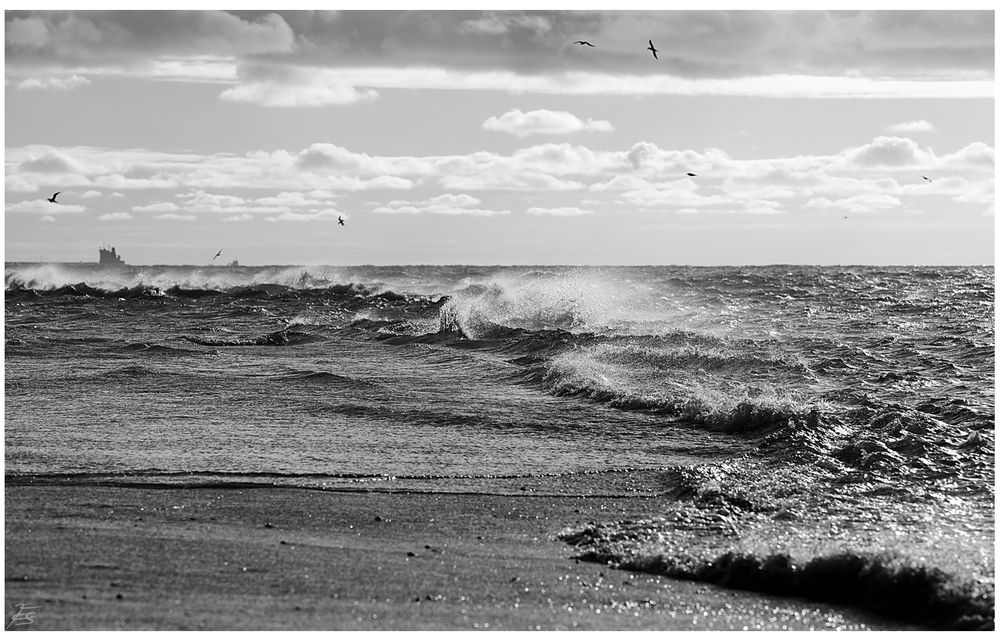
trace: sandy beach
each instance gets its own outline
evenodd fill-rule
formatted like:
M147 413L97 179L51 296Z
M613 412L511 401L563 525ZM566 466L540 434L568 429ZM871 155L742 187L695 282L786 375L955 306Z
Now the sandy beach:
M149 630L268 629L311 630L504 630L899 629L903 626L857 611L627 572L572 559L574 549L554 537L562 528L587 522L639 517L656 510L657 499L586 499L504 495L318 491L284 488L170 488L8 485L5 490L6 618L8 628L47 630L139 629Z

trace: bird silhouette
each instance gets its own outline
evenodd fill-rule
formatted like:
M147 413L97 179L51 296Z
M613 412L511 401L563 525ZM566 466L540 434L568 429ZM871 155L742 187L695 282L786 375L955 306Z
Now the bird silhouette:
M649 43L649 47L646 49L650 50L654 58L658 60L657 51L650 38Z
M929 182L933 182L931 179L926 176L920 175L922 176L920 177Z
M591 47L595 47L596 46L587 41L579 40L574 42L574 44L583 45Z
M54 203L58 204L57 203L56 197L62 192L56 192L51 196L53 197L47 198L48 202Z
M338 224L341 226L345 226L345 223L343 218L339 216L338 217Z
M216 255L212 258L213 261L221 255L222 251L223 250L219 250Z
M696 174L691 172L687 172L686 175L690 177L695 177L698 175Z

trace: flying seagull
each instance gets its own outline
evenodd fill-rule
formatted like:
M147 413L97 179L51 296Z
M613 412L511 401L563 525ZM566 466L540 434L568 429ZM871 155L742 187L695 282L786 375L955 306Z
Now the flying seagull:
M929 182L934 182L931 179L926 176L921 175L921 177L925 180Z
M339 216L338 217L338 224L341 226L345 226L345 223L343 218Z
M690 177L695 177L698 175L696 174L691 172L687 172L686 175Z
M654 58L658 60L657 51L658 51L654 46L651 40L650 38L649 43L649 47L646 48L651 51Z
M55 203L57 203L56 197L62 192L56 192L51 196L53 197L47 198L48 202Z
M596 46L587 41L579 40L574 42L574 44L583 45L591 47L595 47Z
M223 250L219 250L216 255L212 258L213 261L221 255L222 251Z

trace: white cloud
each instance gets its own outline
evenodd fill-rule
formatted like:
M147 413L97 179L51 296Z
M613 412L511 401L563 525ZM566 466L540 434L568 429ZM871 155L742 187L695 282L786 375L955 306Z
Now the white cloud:
M814 198L805 203L804 207L811 208L833 210L841 210L856 213L866 213L881 210L896 209L900 208L902 204L900 200L893 196L884 194L861 194L835 200L831 200L824 197Z
M15 86L20 90L46 90L69 91L78 87L92 84L87 78L76 75L69 76L56 76L40 78L34 77L25 78L17 82Z
M234 102L252 103L267 107L314 107L347 104L376 98L378 94L370 90L357 90L352 86L341 83L314 83L306 85L283 85L260 81L243 83L220 94L222 99Z
M594 210L586 210L576 207L562 207L548 208L532 207L527 210L527 214L538 216L576 216L593 214Z
M254 219L253 215L246 213L230 216L223 219L223 222L243 222L250 221Z
M325 204L329 197L308 195L301 192L282 191L275 196L259 198L253 201L256 205L263 206L288 207L298 207L317 206Z
M454 190L511 190L534 191L561 191L582 189L584 184L573 181L566 181L544 174L522 172L502 174L487 173L475 175L447 175L440 178L440 183L445 189Z
M179 208L175 203L169 202L160 202L158 203L154 203L147 205L140 205L131 207L133 212L170 212L178 210Z
M24 192L29 193L39 191L40 187L36 181L27 176L15 174L8 174L5 178L5 188L7 192Z
M111 189L126 189L130 190L141 189L172 189L180 186L176 180L162 177L158 177L150 179L144 178L131 178L118 173L112 173L94 177L92 183L94 186Z
M737 204L734 209L742 213L756 215L765 215L781 213L782 207L781 203L775 201L760 199L752 199L742 204L742 208Z
M188 221L195 220L197 216L186 214L179 214L167 213L156 216L157 219L168 220L179 220Z
M99 216L99 220L103 221L122 220L131 220L132 216L127 212L115 212L113 213L106 213Z
M81 199L87 199L99 197L102 195L102 192L94 190L88 190L81 194Z
M82 163L67 154L57 150L51 150L37 156L31 155L17 164L17 170L21 172L49 174L73 174L86 173L93 170L92 166Z
M269 217L265 220L272 222L282 221L305 222L321 220L336 220L340 217L348 218L345 214L335 209L327 209L308 214L291 212L285 212L276 216Z
M233 102L252 103L267 107L313 107L348 104L376 99L378 93L370 89L360 89L342 79L336 70L282 66L247 65L239 67L237 85L222 92L220 98Z
M656 95L694 96L753 96L779 98L885 99L892 98L993 98L993 81L988 79L926 80L868 78L852 76L771 75L729 78L684 78L676 76L570 71L558 71L529 75L511 71L474 71L437 67L348 67L332 70L317 68L297 68L287 72L280 78L241 79L235 88L223 91L223 99L259 103L268 106L315 106L323 104L344 104L375 98L378 94L371 89L420 89L501 91L514 94L651 96Z
M55 215L77 213L85 212L85 207L77 205L61 204L55 204L43 199L24 201L5 205L5 212L13 214L34 214Z
M974 142L953 153L941 156L938 165L945 167L959 169L965 168L987 170L992 174L995 164L995 152L993 148L982 142Z
M886 127L886 133L895 134L920 133L936 132L934 125L926 120L915 120L892 124Z
M39 220L43 222L55 222L55 218L51 216L47 215L43 216L39 219Z
M540 33L548 33L552 28L550 21L544 16L534 16L517 13L495 13L483 18L466 20L461 26L461 31L477 34L499 35L507 33L514 29L524 29Z
M495 210L479 208L482 200L465 194L444 194L422 201L406 201L396 200L375 208L373 213L396 214L431 214L485 216L504 215L509 214L510 210Z
M212 194L199 190L195 192L182 194L177 197L187 199L182 203L184 208L190 211L211 212L227 211L234 207L240 206L246 204L246 199L240 197L228 195Z
M583 120L568 112L562 111L552 111L543 109L525 112L515 108L510 110L498 117L491 117L483 122L483 128L487 130L510 133L520 137L524 137L535 134L560 135L589 131L602 132L610 132L615 130L609 121L588 119Z
M923 149L912 139L895 137L879 136L870 143L858 148L848 156L850 161L866 167L910 167L927 166L933 163L933 157L930 152Z
M766 158L735 158L722 149L665 149L644 140L622 150L597 150L569 143L548 143L524 147L507 154L482 151L438 156L397 156L366 154L328 143L316 143L300 150L255 151L240 155L151 152L147 150L33 145L6 149L7 193L32 191L48 196L54 184L66 189L70 203L74 194L113 187L142 193L144 203L133 207L132 212L208 212L228 217L249 214L261 218L295 214L308 217L355 191L374 192L370 199L398 213L427 213L430 207L492 211L490 207L433 201L435 187L440 195L477 193L483 191L561 192L587 189L589 197L600 198L602 207L612 198L623 204L664 209L709 208L758 213L794 210L792 199L824 198L830 203L858 195L888 195L910 205L910 200L933 194L964 202L986 202L993 198L994 149L982 141L942 154L907 137L879 136L869 142L829 154ZM378 191L422 189L421 198L388 201ZM145 190L175 188L179 193L166 203L162 192ZM600 211L596 206L582 206L578 196L570 204ZM921 173L935 179L932 184L920 179Z
M208 56L195 56L167 59L157 59L152 61L152 67L149 73L149 77L160 80L195 82L222 83L231 84L237 80L237 66L235 60L230 58L220 58Z

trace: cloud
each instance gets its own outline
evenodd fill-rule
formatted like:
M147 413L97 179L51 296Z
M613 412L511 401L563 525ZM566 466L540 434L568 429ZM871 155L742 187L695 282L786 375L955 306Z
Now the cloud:
M315 192L312 194L305 194L300 192L283 191L274 196L259 198L252 201L257 205L262 206L285 207L302 207L323 205L328 202L330 196L325 196Z
M886 133L895 134L920 133L934 132L937 131L933 124L925 120L915 120L892 124L886 127Z
M250 221L254 219L253 215L246 213L230 216L223 219L223 222L243 222Z
M376 98L378 89L411 88L603 95L732 95L790 97L993 97L994 32L992 11L382 11L240 13L223 11L139 11L5 11L6 72L10 82L72 77L129 77L231 83L222 99L271 107L295 107L351 104ZM651 33L664 53L654 66L634 34ZM597 44L596 50L570 44L581 36Z
M42 59L70 60L77 64L110 59L120 62L173 54L227 55L234 56L288 53L294 49L296 35L280 15L271 12L248 20L226 11L42 11L34 12L14 11L6 12L5 31L9 60Z
M180 220L187 221L196 220L196 216L188 214L182 214L166 213L156 216L155 218L163 220Z
M353 152L343 147L329 143L314 143L306 149L298 153L294 160L296 166L307 171L326 171L331 170L369 175L390 173L398 166L393 160L385 158L378 158L362 153ZM430 166L423 163L419 169L423 172L430 172Z
M485 216L504 215L509 214L510 210L497 210L483 209L476 206L481 204L481 200L466 194L444 194L422 201L405 201L397 200L375 208L373 213L396 214L431 214Z
M804 207L828 210L839 210L856 213L866 213L881 210L898 209L903 205L897 197L885 194L860 194L832 201L824 197L814 198L805 203Z
M527 146L506 154L482 151L448 155L402 156L367 154L329 143L314 143L302 149L209 154L156 152L147 150L34 145L6 149L7 193L35 191L47 196L54 183L67 190L70 203L74 193L107 189L141 192L142 198L132 211L211 213L226 217L250 214L258 218L291 215L310 217L359 191L367 191L375 201L388 192L421 189L420 198L384 197L378 205L393 213L442 213L447 208L486 212L496 208L431 199L458 194L470 199L485 191L564 192L584 190L603 207L611 201L630 206L673 210L691 208L758 213L789 212L813 198L826 198L826 205L857 195L889 195L903 202L933 194L961 202L986 202L993 197L994 148L980 141L943 154L902 136L879 136L868 142L825 154L738 158L721 149L668 149L644 140L615 151L562 142ZM569 204L602 212L600 206L582 206L577 193ZM177 189L177 195L166 199L159 189ZM921 174L934 178L933 184L920 179ZM698 174L696 178L686 177L688 170Z
M327 209L307 214L303 213L287 212L266 218L267 221L274 222L282 221L303 222L322 220L336 220L340 217L348 218L345 214L335 209Z
M84 212L86 208L82 206L76 205L52 203L42 199L37 200L23 201L16 203L5 205L5 212L9 214L32 214L55 215L78 213Z
M238 79L235 86L222 92L219 98L233 102L252 103L267 107L316 107L332 105L341 105L374 100L379 94L371 89L360 89L341 79L336 71L298 67L254 64L240 66L237 70Z
M519 71L492 70L488 71L458 70L445 67L377 67L365 66L330 70L302 67L290 68L280 79L240 80L235 88L223 92L223 99L280 106L316 106L322 104L347 104L377 97L376 89L419 89L496 91L515 94L614 96L735 96L742 97L864 99L909 98L993 98L993 81L984 78L914 79L873 78L844 75L767 74L726 78L691 78L669 74L650 75L631 73L626 70L614 73L555 70L530 75ZM281 91L289 92L288 96L279 95Z
M87 78L76 75L71 75L62 77L58 76L43 78L30 77L19 81L15 85L17 89L22 90L34 90L32 89L67 91L83 86L92 84Z
M99 216L99 220L104 221L132 220L132 216L127 212L116 212L112 213L106 213Z
M99 197L102 195L102 192L94 190L88 190L81 194L81 199L87 199Z
M593 214L594 210L586 210L576 207L562 207L548 208L532 207L527 210L527 214L537 216L576 216Z
M862 166L869 167L907 167L926 166L932 162L932 157L930 153L920 148L916 142L908 138L879 136L870 143L858 148L849 156L849 160Z
M511 109L499 117L490 117L482 124L485 130L505 132L521 137L537 134L562 135L585 131L610 132L614 130L610 122L603 120L595 120L589 119L585 121L568 112L562 111L552 111L543 109L526 112L522 112L518 109Z
M959 169L963 168L988 170L992 172L995 166L995 152L993 148L982 142L974 142L953 153L941 156L938 165L945 167Z
M465 191L486 190L550 191L561 191L581 189L585 186L577 181L565 181L549 175L521 172L523 173L465 175L459 175L443 176L438 180L444 189Z
M131 207L133 212L170 212L178 210L179 208L175 203L169 202L160 202L158 203L154 203L147 205L140 205Z
M552 25L545 16L537 15L529 15L517 13L495 13L486 17L468 20L462 23L461 30L467 33L497 35L506 34L514 30L522 29L539 33L546 33L552 30Z
M238 76L236 61L230 58L222 58L211 56L186 56L182 57L152 60L148 73L148 77L158 80L181 81L207 83L219 83L232 84L237 80Z
M184 199L183 207L189 211L210 212L226 211L234 207L238 207L246 204L247 200L240 197L228 195L212 194L199 190L198 191L179 195L178 197Z
M29 173L58 174L78 174L88 171L87 167L79 163L66 154L59 151L50 151L38 156L32 156L24 160L17 165L17 171Z

